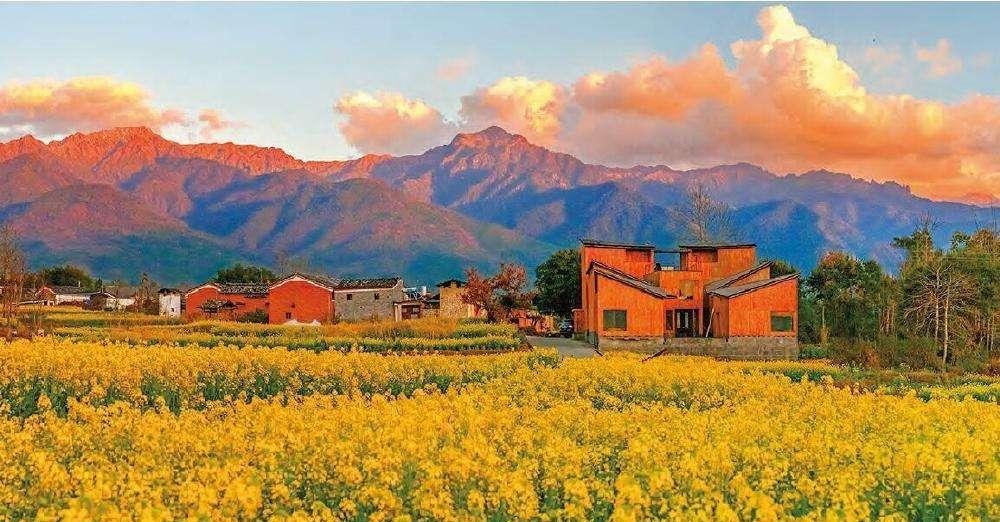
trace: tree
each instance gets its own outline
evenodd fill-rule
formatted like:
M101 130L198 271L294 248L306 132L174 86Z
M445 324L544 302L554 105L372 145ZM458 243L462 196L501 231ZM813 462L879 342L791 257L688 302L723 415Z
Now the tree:
M94 290L100 288L95 286L95 282L88 272L84 268L68 264L61 266L49 267L41 269L38 274L43 284L53 286L63 286L78 287L87 290Z
M277 279L274 273L268 268L238 263L228 268L220 269L214 279L214 282L228 284L250 284L271 283Z
M580 252L576 249L564 249L556 252L536 269L536 286L539 291L535 302L541 311L567 317L571 315L573 309L581 307L581 289Z
M687 190L688 202L682 211L682 215L689 239L695 242L704 244L719 243L736 240L738 235L735 227L731 209L728 205L714 200L703 185L698 184L690 186Z
M792 265L785 261L780 259L771 259L770 277L779 277L785 275L796 273L798 272Z
M487 320L493 322L509 322L513 310L530 308L535 296L534 292L526 291L527 280L526 271L520 264L500 264L500 269L495 276L482 276L474 267L466 270L467 285L465 294L461 297L464 302L486 312Z
M18 320L18 307L21 300L28 275L26 258L20 249L18 235L12 228L5 226L0 228L0 321L4 327L13 328L17 326Z
M154 315L159 313L158 285L146 273L142 273L140 277L140 283L138 287L138 291L135 298L135 305L137 309L144 313Z
M883 331L886 324L891 324L891 318L896 306L894 302L895 283L875 260L861 261L844 252L832 252L823 256L817 266L804 282L806 296L815 302L819 309L820 321L820 340L825 343L828 335L853 338L871 338Z

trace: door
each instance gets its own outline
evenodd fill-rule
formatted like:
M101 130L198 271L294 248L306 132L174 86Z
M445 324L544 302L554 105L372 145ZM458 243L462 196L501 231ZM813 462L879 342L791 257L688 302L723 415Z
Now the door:
M695 336L695 310L677 310L675 313L676 326L675 337L691 337Z

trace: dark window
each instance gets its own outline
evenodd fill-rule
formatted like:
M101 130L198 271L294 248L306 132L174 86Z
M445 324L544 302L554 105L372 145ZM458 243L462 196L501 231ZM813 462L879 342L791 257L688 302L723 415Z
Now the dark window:
M349 294L346 294L346 300L348 300L348 301L352 300L353 296L351 293L347 293Z
M604 330L627 330L627 315L625 310L605 310L603 313Z
M793 329L794 323L792 315L787 313L771 313L771 331L780 332L791 332Z
M292 319L292 313L290 312L286 312L285 314L285 318L288 320Z
M374 297L373 295L374 300L379 300L379 298L380 298L378 293L374 293Z
M665 317L665 330L671 331L674 329L673 324L673 311L667 310Z
M293 303L289 306L294 309L296 307L295 303Z

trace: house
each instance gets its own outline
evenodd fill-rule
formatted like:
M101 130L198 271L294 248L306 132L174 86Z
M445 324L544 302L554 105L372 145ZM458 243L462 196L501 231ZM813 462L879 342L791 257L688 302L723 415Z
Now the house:
M272 284L269 288L267 300L265 304L268 314L268 323L273 324L282 324L290 322L303 323L330 323L335 316L334 291L337 283L330 279L320 276L295 273Z
M36 300L43 302L46 306L69 305L83 306L88 300L93 292L78 286L42 286L35 294Z
M334 292L334 300L337 320L356 321L396 318L395 303L403 302L408 300L404 290L402 277L387 277L383 278L341 279L335 283Z
M485 312L477 309L475 305L468 304L463 301L463 297L466 292L466 282L458 279L451 279L441 282L436 285L439 289L438 299L439 316L441 317L462 319L469 318L485 317Z
M169 288L162 288L158 290L159 308L159 315L167 317L176 318L181 317L183 300L183 294L179 289Z
M575 328L591 343L604 349L626 349L654 352L662 351L744 358L776 358L797 356L798 273L772 277L770 262L758 263L754 244L682 244L675 250L658 250L655 246L581 240L582 308L574 311ZM679 255L679 267L663 267L655 261L655 255L664 253Z
M88 308L98 310L123 310L136 304L136 297L139 292L137 288L125 286L106 286L103 290L90 294L89 299L83 304Z
M267 302L269 289L267 284L232 284L209 282L191 289L184 295L185 305L183 315L186 320L205 319L236 320L253 313L267 313Z

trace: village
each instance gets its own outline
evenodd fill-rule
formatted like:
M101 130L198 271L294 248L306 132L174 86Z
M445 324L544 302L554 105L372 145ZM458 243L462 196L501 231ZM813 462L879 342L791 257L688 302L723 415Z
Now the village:
M437 283L433 292L425 286L407 287L402 277L338 278L295 272L267 281L237 282L213 280L188 288L149 288L114 285L91 291L72 286L43 285L33 292L34 299L25 304L49 306L77 306L94 310L143 311L186 321L210 320L265 323L273 325L318 325L342 322L403 321L423 318L480 319L511 323L528 335L575 337L599 351L621 350L648 353L673 353L747 359L793 359L797 357L798 272L775 274L773 261L758 262L754 243L685 244L673 249L660 249L650 244L627 244L589 239L580 239L580 304L567 318L541 312L527 300L508 308L501 314L489 314L490 303L470 298L466 279L453 278ZM677 260L677 266L668 266L656 261L658 256L669 256Z

